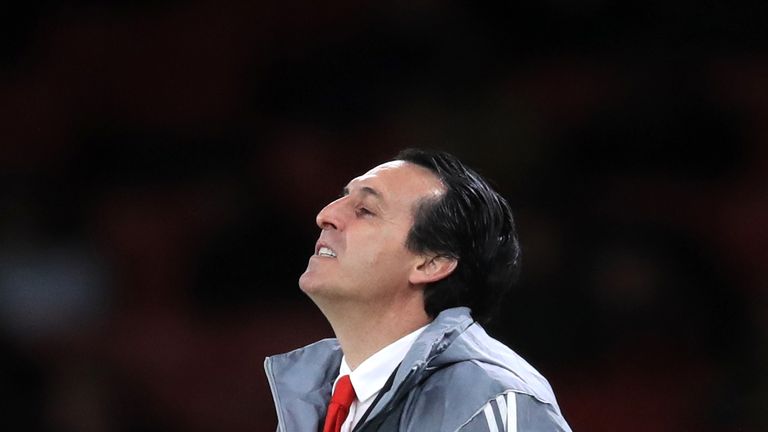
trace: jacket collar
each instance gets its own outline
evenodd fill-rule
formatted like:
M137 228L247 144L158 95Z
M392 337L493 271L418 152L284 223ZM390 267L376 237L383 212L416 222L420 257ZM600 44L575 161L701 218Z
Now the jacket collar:
M315 431L322 422L326 412L334 379L335 379L343 356L340 347L336 339L325 339L308 346L283 354L265 358L265 368L275 404L280 427L279 431Z
M372 419L381 413L392 409L394 401L398 400L408 394L410 390L430 374L430 371L434 369L434 360L451 345L453 341L471 325L473 321L469 313L469 309L464 307L458 307L442 311L416 340L398 368L390 391L383 395L379 401L373 408L368 418Z

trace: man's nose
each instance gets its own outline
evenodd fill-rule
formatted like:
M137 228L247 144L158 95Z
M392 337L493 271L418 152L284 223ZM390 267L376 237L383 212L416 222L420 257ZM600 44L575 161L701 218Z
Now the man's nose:
M342 221L339 212L344 196L326 205L316 216L316 224L322 229L340 229L342 225Z

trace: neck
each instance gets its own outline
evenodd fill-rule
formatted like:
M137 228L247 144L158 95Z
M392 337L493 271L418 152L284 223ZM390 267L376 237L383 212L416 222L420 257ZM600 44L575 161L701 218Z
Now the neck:
M388 345L429 323L431 319L424 310L422 299L404 304L400 303L384 307L380 305L364 307L357 305L353 307L345 307L341 306L321 308L332 327L344 353L348 366L353 370L369 357Z

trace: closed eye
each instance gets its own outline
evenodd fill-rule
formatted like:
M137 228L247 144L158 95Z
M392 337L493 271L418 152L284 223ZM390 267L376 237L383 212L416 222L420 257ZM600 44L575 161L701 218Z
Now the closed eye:
M356 215L360 217L365 216L374 216L375 214L368 209L364 207L357 207L355 211Z

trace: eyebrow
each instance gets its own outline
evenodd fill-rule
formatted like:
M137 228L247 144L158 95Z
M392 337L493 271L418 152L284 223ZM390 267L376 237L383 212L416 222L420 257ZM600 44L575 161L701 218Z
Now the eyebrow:
M368 186L363 186L359 189L363 194L372 196L378 200L383 202L383 197L380 192ZM349 187L344 187L342 191L342 196L349 195L350 192Z

